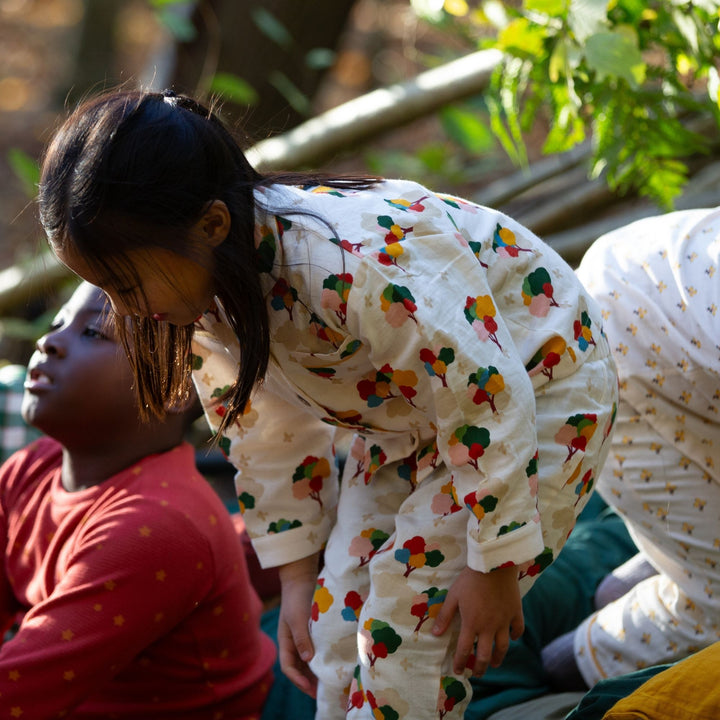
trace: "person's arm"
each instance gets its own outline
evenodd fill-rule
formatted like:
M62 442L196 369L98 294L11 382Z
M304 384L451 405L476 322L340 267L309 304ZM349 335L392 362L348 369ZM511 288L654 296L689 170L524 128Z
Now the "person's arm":
M90 519L80 540L60 570L62 574L49 596L32 607L25 616L15 636L0 648L0 695L2 706L11 716L31 720L50 720L70 711L95 693L144 649L169 632L196 607L212 583L213 564L207 542L179 513L169 510L167 519L149 518L128 502L118 505L101 519Z

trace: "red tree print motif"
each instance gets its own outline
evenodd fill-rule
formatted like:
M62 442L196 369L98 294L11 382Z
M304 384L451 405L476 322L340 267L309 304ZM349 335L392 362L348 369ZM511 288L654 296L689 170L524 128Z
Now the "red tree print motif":
M389 364L385 364L372 376L366 378L357 383L357 389L360 396L371 408L379 406L386 400L396 397L392 391L391 383L395 385L409 404L414 406L412 399L417 393L414 387L417 383L417 375L411 370L394 370Z
M553 380L553 369L560 363L563 353L567 352L574 363L576 358L573 349L568 347L565 340L560 336L553 336L541 346L525 367L530 377L540 374L545 375L549 380Z
M425 622L430 619L434 619L438 614L447 596L447 589L440 589L432 587L415 596L410 613L419 619L413 632L418 633Z
M350 290L352 286L353 276L349 273L343 273L338 275L332 274L323 281L323 290L321 296L321 306L333 310L343 325L347 318L347 302Z
M387 460L387 455L382 449L382 447L374 443L365 454L365 466L364 481L366 485L368 485L373 475Z
M294 304L297 300L298 296L296 290L290 286L285 278L279 278L276 282L271 291L271 307L275 310L280 310L285 309L288 313L291 321L293 317L293 310Z
M496 335L498 328L497 323L495 319L496 311L492 298L488 295L474 297L467 296L464 311L465 316L468 322L474 329L479 339L484 342L489 339L502 351L502 347Z
M583 475L579 483L575 486L574 491L577 496L575 507L582 498L589 494L594 484L594 473L592 467ZM566 486L571 485L578 479L582 470L582 461L580 461L566 483Z
M503 227L497 224L493 236L493 249L498 255L508 257L514 258L518 257L519 252L533 252L528 248L523 248L517 245L516 237L514 232L508 228Z
M539 267L524 278L521 292L524 304L528 306L530 314L536 317L545 317L548 313L551 307L558 307L558 304L554 298L554 290L549 273L545 268Z
M361 531L360 535L355 536L351 541L349 546L348 553L351 557L358 557L360 560L358 567L366 565L378 551L389 537L388 532L374 528L368 528Z
M369 661L371 667L373 667L378 659L383 659L394 653L402 643L402 639L396 632L387 622L379 620L370 617L363 625L361 633L364 640L364 649Z
M562 426L554 438L556 443L567 446L568 451L568 455L565 462L569 461L578 450L585 452L588 442L594 434L597 427L597 415L593 413L588 413L584 414L580 413L569 417L565 425Z
M467 425L463 425L455 430L448 442L448 453L451 461L454 465L459 466L465 464L469 464L476 469L478 469L478 459L484 455L485 449L490 445L490 437L489 432L486 428Z
M386 246L376 253L375 256L379 263L386 266L393 265L398 267L397 261L404 251L401 241L405 239L407 233L412 231L412 227L405 228L398 225L395 222L390 216L379 216L377 219L380 226L388 231L384 238Z
M403 577L407 577L415 570L426 566L434 568L438 566L445 559L443 554L439 551L439 544L427 544L424 538L420 536L415 536L405 542L402 547L395 550L395 559L407 566Z
M417 309L415 299L408 288L390 283L384 289L380 297L381 309L385 314L385 319L392 327L397 328L401 327L408 318L412 320L417 324L414 314Z
M316 501L322 509L323 505L321 495L320 495L326 478L330 477L331 471L330 465L326 457L307 456L295 470L292 478L293 482L292 491L295 498L301 500L309 497Z
M410 211L421 212L425 210L425 206L421 202L430 196L424 196L419 199L414 201L403 199L385 199L386 202L393 207L405 211Z
M430 377L438 377L441 381L443 387L447 387L446 375L448 366L454 362L455 357L453 348L443 347L438 351L437 356L430 348L424 348L420 350L419 357L424 364L425 369Z
M539 574L553 562L553 552L549 547L545 547L543 551L531 561L525 569L521 570L518 577L521 579L527 576L533 577Z
M466 696L466 691L463 683L456 678L451 676L442 676L441 681L437 707L439 720L443 719L447 713L452 711L457 703L462 702ZM470 662L474 665L475 658L472 653L467 660L466 667L471 667Z
M360 594L355 591L350 591L345 595L344 606L341 615L345 621L354 622L358 620L364 601Z
M495 405L495 396L505 389L504 379L496 367L491 365L487 368L481 367L475 372L470 375L468 379L468 394L471 400L477 405L488 403L493 413L497 415L497 409Z
M596 345L593 336L591 328L592 322L587 312L583 310L580 320L575 320L574 325L574 338L578 343L580 350L584 352L591 345Z

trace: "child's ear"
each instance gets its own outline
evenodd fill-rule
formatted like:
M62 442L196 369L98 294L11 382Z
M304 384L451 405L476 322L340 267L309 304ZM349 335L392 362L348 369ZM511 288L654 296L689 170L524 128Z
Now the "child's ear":
M212 247L216 247L222 243L226 238L230 230L231 224L231 220L229 210L224 202L216 199L210 205L194 228L206 243Z

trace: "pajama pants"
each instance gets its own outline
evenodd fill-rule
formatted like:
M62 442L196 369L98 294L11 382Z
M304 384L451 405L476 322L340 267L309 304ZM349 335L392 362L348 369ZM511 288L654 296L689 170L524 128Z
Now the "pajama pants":
M447 497L451 475L445 465L422 465L428 441L415 436L412 454L392 455L397 436L388 439L378 434L355 438L343 474L337 520L326 547L325 560L314 598L311 631L316 652L310 667L319 678L317 719L461 719L471 696L468 670L464 676L454 675L452 661L459 630L459 615L444 636L432 636L431 629L448 588L466 564L467 510ZM597 473L607 453L609 433L616 399L614 366L598 354L570 376L550 381L536 392L539 463L538 504L546 551L521 574L521 592L526 593L543 567L560 551L590 493L587 472ZM558 431L574 413L597 413L597 429L584 451L569 455L567 446L554 441ZM365 481L367 449L372 445L382 447L389 460Z
M625 595L589 617L575 632L575 654L581 673L590 687L603 678L617 676L649 666L679 660L717 641L720 636L720 487L709 475L650 427L626 401L620 401L612 449L599 482L599 492L621 514L637 545L660 574L642 581ZM708 437L712 436L713 427L708 425Z

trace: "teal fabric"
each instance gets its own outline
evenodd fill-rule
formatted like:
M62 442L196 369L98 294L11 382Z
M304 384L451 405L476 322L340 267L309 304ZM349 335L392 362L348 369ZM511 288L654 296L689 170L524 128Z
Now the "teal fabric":
M285 676L281 671L279 660L275 661L274 671L275 681L267 700L260 720L313 720L315 716L316 705L315 700L296 688ZM279 612L279 606L264 613L261 620L261 629L270 636L277 645L277 636Z
M621 699L625 698L647 681L659 673L673 666L669 664L655 666L614 678L603 680L593 687L582 699L575 709L565 716L565 720L601 720L605 714Z
M523 600L526 630L522 638L512 643L504 662L499 668L492 668L480 679L473 678L473 698L465 714L465 720L484 720L497 711L542 696L552 691L545 678L540 657L540 650L553 639L573 629L594 610L593 599L596 588L605 575L638 552L619 516L609 509L598 495L593 495L582 513L574 530L557 559L541 576Z

